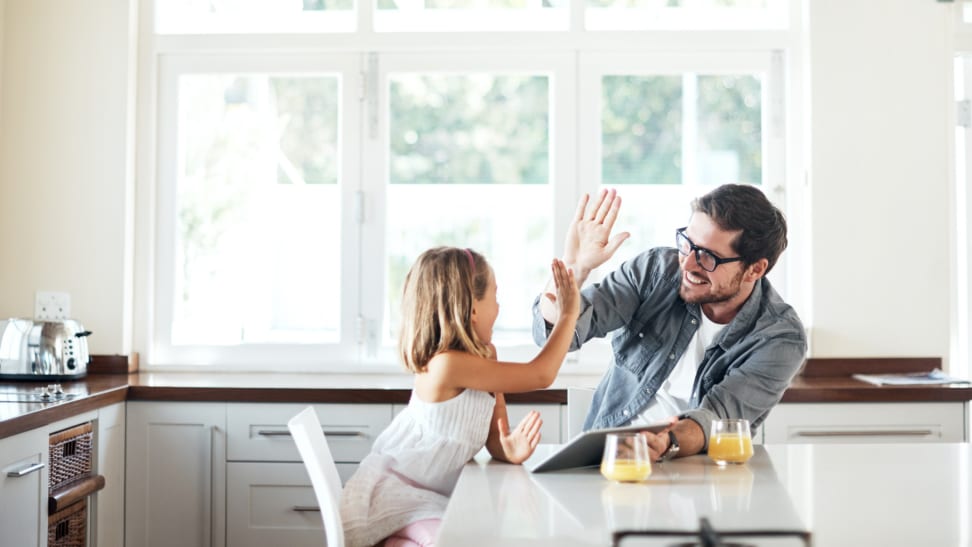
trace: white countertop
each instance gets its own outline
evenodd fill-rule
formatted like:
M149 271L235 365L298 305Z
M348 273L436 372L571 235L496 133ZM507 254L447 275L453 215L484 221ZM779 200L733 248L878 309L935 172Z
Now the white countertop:
M755 457L745 465L719 468L704 455L656 464L648 481L640 484L614 484L601 477L596 468L531 475L524 467L497 463L479 456L465 468L447 510L438 545L442 547L461 546L529 545L610 546L612 531L620 529L698 530L700 516L708 519L716 530L766 529L811 531L814 546L849 545L972 546L972 451L969 444L928 444L860 445L776 445L757 447Z

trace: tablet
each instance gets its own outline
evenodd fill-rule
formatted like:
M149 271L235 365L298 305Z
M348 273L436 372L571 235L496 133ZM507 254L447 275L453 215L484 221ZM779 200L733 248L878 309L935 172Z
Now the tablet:
M642 425L633 425L615 428L609 428L586 431L577 435L567 443L561 446L545 457L540 458L535 461L529 460L524 464L530 472L537 473L560 470L596 466L600 464L604 448L604 441L607 434L612 433L630 431L648 431L656 433L671 427L672 422L667 421L659 423Z

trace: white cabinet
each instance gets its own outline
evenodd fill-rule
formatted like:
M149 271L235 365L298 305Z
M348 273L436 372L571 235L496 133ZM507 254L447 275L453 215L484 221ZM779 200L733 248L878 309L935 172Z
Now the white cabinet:
M509 422L509 426L512 430L526 415L530 410L537 410L540 414L543 423L541 427L541 444L559 444L565 441L561 425L562 419L562 409L560 404L532 404L518 403L516 404L507 404L507 411Z
M105 487L93 495L90 499L93 544L97 547L124 547L125 481L125 453L126 405L122 402L99 409L98 414L96 436L95 472L105 477Z
M322 518L314 492L302 463L269 462L229 462L227 466L227 544L236 547L261 547L271 545L304 546L320 546L324 540Z
M287 421L309 405L303 404L229 404L227 408L227 470L226 543L233 547L253 547L269 545L306 546L320 546L324 540L322 520L314 493L299 454L287 428ZM319 404L314 405L342 480L346 481L355 470L357 463L367 455L375 439L388 425L392 418L392 404Z
M47 514L46 507L48 483L48 473L46 467L48 443L48 432L41 428L0 439L0 532L0 547L26 547L47 545Z
M559 444L566 441L569 437L567 434L565 412L566 405L547 403L537 404L523 403L507 404L507 412L510 428L515 428L531 409L539 411L543 422L541 428L541 444ZM408 405L400 404L395 404L393 409L395 416Z
M176 403L135 401L128 403L127 428L125 545L129 547L155 546L206 547L223 547L225 543L225 444L226 403Z
M931 402L899 403L783 403L774 408L762 426L765 443L850 443L857 442L872 443L895 442L965 442L967 402Z

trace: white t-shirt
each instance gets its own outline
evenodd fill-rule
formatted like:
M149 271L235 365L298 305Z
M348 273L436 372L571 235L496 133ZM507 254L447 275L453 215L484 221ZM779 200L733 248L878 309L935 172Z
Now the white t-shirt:
M695 377L706 350L726 325L716 323L707 318L705 314L701 313L702 323L691 339L684 353L647 407L640 412L630 423L635 424L650 424L664 421L689 409L689 404Z

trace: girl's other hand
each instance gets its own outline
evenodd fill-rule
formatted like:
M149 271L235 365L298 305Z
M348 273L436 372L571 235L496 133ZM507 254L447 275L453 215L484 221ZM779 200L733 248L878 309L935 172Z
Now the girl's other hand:
M573 271L567 268L565 264L561 260L554 258L551 265L552 275L556 291L556 295L548 292L544 296L553 303L557 308L557 320L565 316L571 317L575 317L579 314L580 298L579 291Z
M513 431L509 431L508 421L502 417L498 421L500 439L507 461L514 464L520 464L532 455L541 438L540 430L542 423L539 412L534 410L528 413Z

